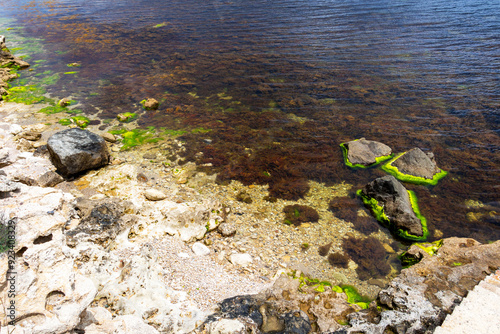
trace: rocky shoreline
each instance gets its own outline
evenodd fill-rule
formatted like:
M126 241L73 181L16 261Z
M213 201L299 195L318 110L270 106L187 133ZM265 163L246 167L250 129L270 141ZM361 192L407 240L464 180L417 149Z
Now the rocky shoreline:
M350 260L348 268L332 268L316 250L302 245L331 244L332 249L340 250L340 244L347 235L360 235L348 223L333 216L328 210L328 200L334 196L345 196L350 186L342 184L328 188L311 182L311 191L300 204L314 204L321 208L319 223L290 226L283 224L282 208L290 202L281 201L272 205L256 200L250 205L236 199L243 190L255 199L264 197L265 190L263 186L245 187L235 181L228 186L216 185L212 176L197 172L194 165L159 165L164 151L175 152L182 149L182 143L173 138L145 148L146 154L139 151L120 152L120 143L113 137L91 128L92 132L102 135L110 152L110 164L77 176L62 177L56 170L46 146L48 138L66 128L58 124L47 124L47 118L38 113L39 107L0 102L0 192L0 217L4 226L14 220L16 228L15 263L10 263L8 253L0 254L0 287L3 307L0 311L1 333L185 333L348 333L413 333L432 332L477 283L500 266L500 242L482 245L471 239L448 238L434 251L413 245L406 254L416 264L377 282L381 287L358 280L355 270L357 264ZM11 301L7 294L9 271L12 266L16 269L16 322L10 327L7 306ZM323 280L338 284L352 284L374 299L364 310L348 292ZM377 235L391 249L391 237L379 231ZM3 50L2 57L19 65ZM3 78L10 80L15 77L6 74ZM397 259L397 253L392 249L391 256Z

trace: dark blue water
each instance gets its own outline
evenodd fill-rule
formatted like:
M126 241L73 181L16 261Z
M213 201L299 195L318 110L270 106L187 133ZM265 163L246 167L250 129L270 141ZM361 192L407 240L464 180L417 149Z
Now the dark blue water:
M0 5L0 19L13 19L20 35L43 39L44 51L23 49L33 60L45 59L44 67L36 70L68 71L66 64L78 61L81 65L76 76L63 76L58 83L46 88L56 97L72 93L82 104L85 113L103 120L113 118L120 112L136 112L142 99L152 97L162 101L159 113L143 112L138 120L141 126L161 126L177 130L203 127L212 131L203 135L212 142L200 140L200 135L190 134L183 137L190 148L184 159L212 164L220 182L236 178L246 184L268 183L271 196L292 199L301 197L308 188L303 184L312 179L331 184L345 180L359 187L382 173L378 170L352 171L343 166L339 143L361 137L385 142L397 152L417 146L434 152L439 166L451 173L435 187L410 186L419 196L422 213L428 217L431 234L437 229L446 235L469 236L485 241L500 238L499 170L500 46L500 2L475 0L449 1L166 1L4 1ZM481 201L482 207L467 207L465 200ZM261 177L264 170L275 177L271 180ZM205 153L202 159L194 157L199 150Z

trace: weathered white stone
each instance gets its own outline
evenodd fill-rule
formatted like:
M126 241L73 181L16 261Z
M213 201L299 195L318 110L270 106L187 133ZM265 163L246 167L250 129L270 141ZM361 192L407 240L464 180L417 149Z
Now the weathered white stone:
M53 334L64 333L74 328L80 320L80 314L89 306L98 291L90 279L81 275L73 270L74 261L63 253L63 238L58 238L49 242L33 245L26 250L22 258L18 258L16 265L16 318L21 320L16 323L17 332L26 332L36 334ZM0 285L4 283L8 275L2 275ZM2 309L0 313L1 319L6 319ZM4 306L8 300L2 295ZM6 256L0 261L5 262ZM5 263L0 267L5 268Z
M207 333L211 334L240 334L245 333L246 326L236 319L221 319L217 321L212 323L211 323Z
M146 190L145 190L144 194L147 199L151 201L157 201L164 200L167 196L166 194L159 190L155 189L148 189Z
M210 249L206 246L199 242L195 242L192 247L193 252L198 256L202 256L210 254Z
M244 267L249 265L253 260L250 254L246 253L235 253L230 255L229 260L232 264L242 266Z
M158 262L158 256L153 248L146 245L137 248L135 255L125 258L121 255L106 251L101 248L89 243L83 243L77 245L73 251L83 263L81 265L81 272L91 278L100 289L95 299L106 298L108 308L111 312L124 315L132 314L155 326L161 333L189 333L196 327L196 323L203 320L206 316L205 312L200 311L196 305L188 299L185 292L172 290L165 286L162 276L162 269ZM135 333L135 331L130 331L122 333Z

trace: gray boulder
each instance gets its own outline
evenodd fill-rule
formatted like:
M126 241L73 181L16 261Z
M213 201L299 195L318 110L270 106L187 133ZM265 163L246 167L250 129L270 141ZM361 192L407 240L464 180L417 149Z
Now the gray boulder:
M432 180L435 174L439 173L441 170L437 166L435 162L433 153L429 152L428 154L424 153L420 148L414 148L409 151L405 153L398 158L394 161L392 163L393 166L398 168L398 172L405 174L424 178Z
M87 170L101 167L109 163L110 156L104 138L89 131L77 128L73 128L56 133L49 138L47 142L47 146L51 160L61 174L67 177L80 173Z
M397 230L408 231L409 234L417 236L423 236L423 230L421 221L415 214L412 207L408 193L405 187L391 175L378 178L366 185L362 190L362 195L368 198L373 198L379 202L379 206L383 207L384 212L388 218L392 227Z
M352 164L359 164L364 166L368 166L377 163L376 159L382 157L391 155L392 151L390 147L382 143L375 141L366 140L365 138L361 138L361 139L348 142L343 144L347 151L347 157L348 161Z

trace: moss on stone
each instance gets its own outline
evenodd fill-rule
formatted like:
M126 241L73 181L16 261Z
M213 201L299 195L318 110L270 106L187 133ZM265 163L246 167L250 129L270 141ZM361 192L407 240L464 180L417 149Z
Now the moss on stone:
M415 245L423 250L427 253L432 256L436 254L438 249L443 245L443 240L438 240L431 243L414 243L414 245Z
M373 167L391 158L395 155L391 154L386 156L377 157L375 160L376 162L372 164L367 166L360 164L353 164L349 161L348 156L348 150L345 144L346 143L341 143L340 146L342 150L344 160L345 164L346 165L351 168L358 168L365 169ZM357 139L353 141L356 141L360 139Z
M64 118L59 120L59 124L66 126L70 126L68 125L74 124L83 129L87 127L90 121L87 117L83 116L73 116L75 117L68 118Z
M138 118L136 113L125 112L127 113L121 113L117 115L117 119L121 122L123 122L127 123L132 121Z
M399 154L382 166L381 165L381 169L392 175L401 181L421 185L436 185L440 179L444 178L448 173L448 172L441 169L440 168L440 172L435 174L432 179L428 179L423 177L420 177L402 173L397 167L392 165L396 160L407 152L404 152Z
M48 103L53 102L50 98L43 96L46 92L44 88L40 87L37 85L28 85L26 86L19 86L13 87L8 90L9 95L4 97L5 100L11 102L22 103L28 105L44 102Z
M418 204L417 198L414 192L407 190L411 204L413 210L415 214L420 221L422 226L423 235L421 236L412 235L406 231L400 229L396 229L386 214L385 214L383 206L379 205L378 201L376 199L367 197L360 189L355 193L362 199L364 204L370 208L373 214L378 221L383 225L393 230L395 234L402 238L409 240L416 241L425 241L427 238L429 233L427 225L427 221L425 217L421 214L419 209Z
M363 309L367 309L371 301L368 297L360 295L356 288L350 285L334 285L327 281L321 281L318 279L311 278L301 274L298 278L294 272L288 275L300 281L299 290L302 290L303 287L312 287L314 291L319 292L324 292L327 286L331 288L331 290L337 293L346 293L348 303L357 305Z
M196 128L190 131L194 134L204 134L209 132L213 130L209 129L206 129L202 127L198 127L200 128Z

